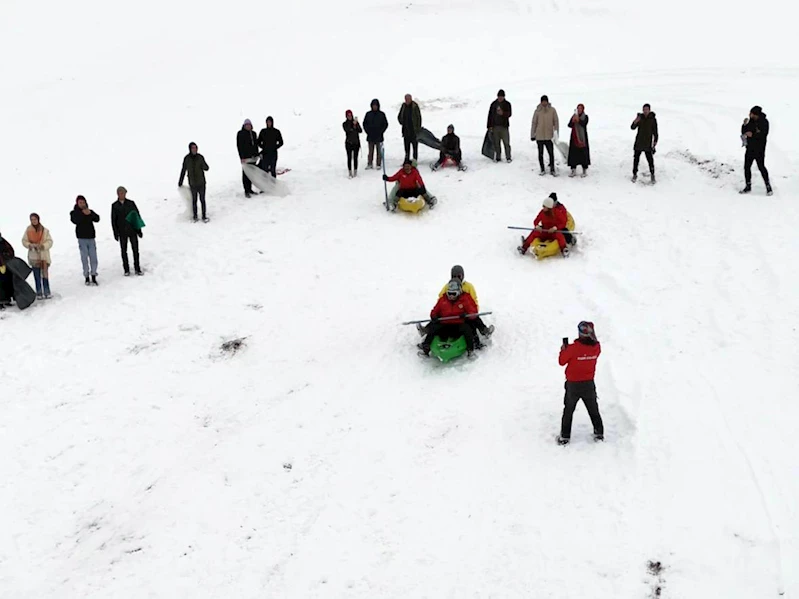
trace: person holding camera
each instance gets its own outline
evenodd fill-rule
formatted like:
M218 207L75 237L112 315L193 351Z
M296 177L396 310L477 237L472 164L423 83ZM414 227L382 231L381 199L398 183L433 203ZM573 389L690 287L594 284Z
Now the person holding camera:
M345 115L345 120L342 125L345 133L345 148L347 156L347 162L349 178L357 177L358 163L358 155L361 147L360 136L362 129L358 121L358 117L354 117L352 110L346 110Z
M651 181L652 185L656 183L655 172L654 156L659 138L657 119L655 113L651 111L651 107L648 103L643 105L642 112L638 113L631 126L631 130L637 130L634 148L633 174L632 181L636 183L638 176L638 170L641 153L644 153L650 169Z
M742 140L746 148L744 168L745 180L745 186L740 193L745 194L751 192L752 164L756 162L766 187L767 195L771 196L773 192L770 183L769 174L765 164L765 155L767 139L769 132L769 122L760 106L754 106L750 111L749 117L744 120L741 130Z
M596 337L593 323L584 320L578 324L578 337L574 343L569 344L568 338L563 338L563 342L559 356L559 364L566 367L566 374L564 405L560 434L557 439L558 445L567 445L570 441L573 414L578 402L582 400L589 414L594 430L594 441L604 441L604 428L598 405L596 389L594 380L597 361L601 351L601 346Z

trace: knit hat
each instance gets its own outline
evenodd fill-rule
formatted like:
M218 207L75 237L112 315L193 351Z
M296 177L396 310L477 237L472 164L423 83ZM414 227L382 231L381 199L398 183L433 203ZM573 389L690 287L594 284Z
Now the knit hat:
M546 95L542 95L541 98L541 102L545 102L544 101L548 102L549 100L548 96Z
M548 209L552 209L554 206L554 201L551 197L547 197L543 202L543 207Z
M464 268L460 265L454 265L451 270L451 278L456 279L463 280L464 276Z
M588 338L597 341L597 340L593 322L583 321L578 324L578 333L580 338Z
M759 116L763 115L762 114L762 109L761 107L756 105L757 106L753 106L749 113Z
M497 92L497 96L500 97L505 97L505 91L502 89L501 89Z
M457 297L462 294L462 285L460 280L453 278L448 284L446 293L449 297L451 295Z
M117 189L117 193L123 192L127 193L127 189L123 186L119 186Z
M249 125L252 126L252 123L250 119L245 119L243 123L243 126Z
M346 110L345 113L345 117L348 118L352 116L353 116L353 112L350 110Z
M451 129L454 133L454 125L450 124L447 127L448 132Z
M553 192L547 196L553 200L553 202L558 202L558 200L557 193Z
M188 148L190 152L191 150L192 146L197 147L197 144L195 142L191 142L188 144Z
M268 116L266 119L266 124L269 124L269 122L273 122L271 123L274 124L274 120L272 116Z

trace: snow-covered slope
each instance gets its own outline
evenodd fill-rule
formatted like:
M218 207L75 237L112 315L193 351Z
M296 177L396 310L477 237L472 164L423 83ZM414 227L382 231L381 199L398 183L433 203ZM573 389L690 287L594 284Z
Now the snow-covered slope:
M746 599L799 595L799 473L795 421L797 290L797 123L792 108L799 88L790 25L779 2L742 3L583 1L426 2L293 0L279 5L143 1L124 7L88 0L50 6L4 0L0 25L1 232L16 243L32 210L39 213L55 239L51 280L60 300L0 317L3 358L0 429L0 597L64 597L620 598L669 597ZM347 181L341 122L348 107L361 116L378 96L391 122L386 150L391 170L402 160L396 109L407 91L422 104L425 126L440 135L453 122L466 150L469 173L422 171L440 206L417 217L385 214L377 171ZM453 263L462 263L498 327L492 345L477 361L437 365L415 357L416 334L398 322L427 314ZM571 447L556 447L563 378L555 354L580 319L593 319L604 346L597 379L608 442L594 446L583 407L578 408ZM564 120L581 101L591 117L592 167L588 180L534 176L528 131L532 109L546 92ZM287 198L243 198L233 137L246 116L259 126L271 114L284 134ZM573 258L536 263L515 253L518 237L504 227L528 224L550 191L557 191L585 234ZM762 104L772 123L768 157L776 194L766 199L757 173L755 195L741 198L740 122L753 104ZM148 224L141 244L145 278L123 279L108 219L116 185L126 185ZM643 102L651 102L660 122L657 188L629 183L633 118ZM194 225L175 185L187 143L193 139L209 161L209 225ZM84 288L69 212L78 192L99 212L100 289ZM479 155L488 104L501 86L513 104L514 163L493 165ZM218 348L241 336L247 346L233 355ZM660 575L648 572L648 561L663 563ZM435 156L422 146L423 163Z

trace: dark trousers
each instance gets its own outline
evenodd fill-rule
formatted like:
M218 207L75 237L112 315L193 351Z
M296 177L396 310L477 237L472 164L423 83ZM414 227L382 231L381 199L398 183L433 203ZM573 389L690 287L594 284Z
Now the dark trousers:
M483 320L478 316L473 319L468 319L467 324L472 328L476 338L476 336L478 331L483 333L487 328ZM426 334L428 333L431 327L432 323L430 323L427 325L422 327L422 331Z
M202 217L206 219L206 201L205 197L206 191L205 185L201 187L191 187L192 205L194 218L197 218L198 214L198 207L197 205L199 200L202 210Z
M573 414L578 403L582 400L589 414L594 430L594 434L600 435L604 434L603 424L598 406L596 390L594 381L578 382L570 382L566 381L565 386L564 408L562 417L561 436L566 439L570 438L572 424Z
M273 178L276 178L276 166L278 158L278 155L276 151L272 152L265 152L258 166L266 172L271 174Z
M377 155L376 160L376 164L378 168L382 166L382 159L381 150L382 142L368 142L368 163L371 167L373 161L375 150Z
M0 302L10 302L14 296L13 276L10 270L7 268L5 273L0 275Z
M766 184L769 185L769 174L765 165L765 152L751 152L747 151L745 155L744 171L746 184L749 185L751 184L752 173L751 169L753 162L756 162L759 170Z
M466 323L454 324L445 322L434 322L428 325L428 333L422 344L424 348L429 349L435 336L439 336L443 339L456 339L461 336L465 338L467 349L471 352L474 348L474 335L473 330L470 325Z
M447 157L451 158L455 163L455 164L459 166L461 162L462 158L462 153L459 151L456 152L452 151L441 151L440 156L438 162L439 165L443 163Z
M542 172L545 168L544 163L544 148L546 148L549 156L549 166L550 170L554 170L554 145L552 140L537 140L539 165Z
M415 198L420 196L424 196L427 194L425 186L416 188L398 189L396 196L399 198Z
M246 173L242 172L242 177L243 187L246 194L251 194L252 192L252 183L248 177L247 177Z
M655 171L654 159L652 150L643 150L635 149L634 153L633 174L637 174L639 166L640 158L641 153L644 153L651 172L654 175Z
M134 262L134 268L136 272L140 271L138 236L134 233L130 234L122 233L119 238L123 267L125 272L130 272L128 257L128 242L130 242L133 254Z
M413 159L416 160L418 159L418 140L414 138L412 139L405 137L404 138L405 160L407 160L410 158L410 154L411 146L413 149Z
M347 155L347 162L348 170L353 171L358 169L358 158L360 147L358 146L351 146L345 143L345 147Z

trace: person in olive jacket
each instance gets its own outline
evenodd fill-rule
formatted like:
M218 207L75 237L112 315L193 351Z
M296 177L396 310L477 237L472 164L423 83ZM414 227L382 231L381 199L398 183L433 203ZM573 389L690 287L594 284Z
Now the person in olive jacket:
M508 163L512 161L510 140L509 133L509 120L512 115L512 108L511 103L506 100L504 90L500 89L497 94L497 99L492 102L489 109L487 121L487 128L492 137L495 153L495 161L498 162L502 160L502 154L500 143L504 144L506 158Z
M273 178L276 178L276 166L278 158L278 149L282 147L284 143L281 132L274 127L274 119L269 115L266 119L266 127L260 131L257 140L258 144L262 151L263 156L259 165L262 169L271 174Z
M376 164L379 169L382 165L382 145L384 141L384 134L388 127L388 122L385 113L380 110L380 103L378 99L373 99L371 103L371 110L364 116L363 129L367 133L368 151L368 159L367 170L373 169L373 161L375 150L377 150L377 159Z
M651 111L649 103L643 105L642 113L638 113L631 126L632 131L638 129L634 146L633 182L637 181L637 176L641 152L645 154L650 170L652 184L656 183L654 159L653 156L659 139L657 122L655 113Z
M422 127L422 118L419 106L413 99L410 94L406 94L398 114L398 120L402 128L402 133L404 141L405 155L405 160L409 160L411 146L413 149L413 159L418 160L418 136Z
M237 134L237 149L242 164L255 164L259 153L257 137L253 129L252 123L250 119L246 119L243 124L242 128ZM242 180L246 198L250 198L253 193L260 193L253 191L251 181L242 170Z
M189 153L184 158L178 186L180 188L183 184L184 178L187 174L192 197L193 219L196 223L198 219L198 208L197 204L199 199L202 209L202 218L203 222L208 222L206 210L206 186L205 171L209 171L209 167L203 155L198 153L198 145L192 141L189 145Z
M75 226L76 235L78 242L84 277L86 285L98 285L97 279L98 257L97 259L95 223L100 221L99 215L89 208L85 196L77 195L76 203L70 214L71 221Z
M362 130L357 118L353 114L351 110L346 110L345 115L345 120L342 125L345 133L345 148L347 156L347 162L349 174L349 178L357 177L358 161L358 156L360 149L360 134Z
M143 275L140 265L138 240L143 237L143 231L135 229L128 219L128 215L133 212L139 212L135 202L126 198L127 191L125 187L121 186L117 190L117 200L112 204L111 221L114 237L120 244L121 254L125 276L129 276L130 272L127 249L129 241L133 252L135 274L139 276Z

